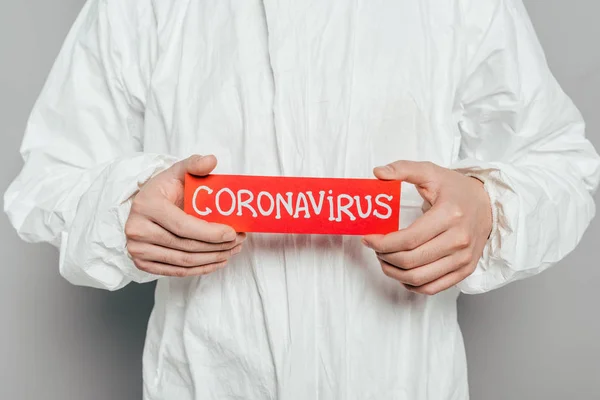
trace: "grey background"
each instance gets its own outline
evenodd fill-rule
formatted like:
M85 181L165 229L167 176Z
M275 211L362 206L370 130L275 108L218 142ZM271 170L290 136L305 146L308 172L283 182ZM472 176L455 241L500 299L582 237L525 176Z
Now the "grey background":
M152 306L152 285L141 286L133 285L119 292L111 293L71 286L59 276L57 251L46 245L29 245L19 240L2 213L0 223L2 268L0 278L0 400L25 399L131 400L141 398L141 358L146 322ZM600 293L596 285L600 279L598 239L600 232L600 216L593 224L579 248L558 266L539 276L484 295L460 297L460 319L467 346L472 400L566 399L575 400L600 399ZM0 0L0 132L2 136L0 182L2 193L21 167L18 149L26 120L62 42L84 0ZM600 4L597 0L525 0L554 73L586 117L589 137L600 148L600 27L598 20Z

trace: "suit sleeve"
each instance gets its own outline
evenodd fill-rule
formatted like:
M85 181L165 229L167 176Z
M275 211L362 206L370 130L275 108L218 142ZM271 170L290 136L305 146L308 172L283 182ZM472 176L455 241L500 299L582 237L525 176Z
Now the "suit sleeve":
M553 77L524 6L521 0L485 0L465 5L466 29L476 39L466 45L467 68L458 96L462 113L459 125L462 137L460 160L453 168L483 181L491 200L493 211L493 230L483 255L474 273L457 286L465 293L482 293L539 273L559 261L575 248L595 214L595 205L592 197L600 177L600 161L597 153L585 135L585 124L578 110Z
M73 284L112 290L119 289L132 281L147 282L156 278L136 269L125 248L124 224L128 216L132 197L143 183L175 162L173 156L144 153L142 146L144 102L138 96L144 86L132 48L135 44L131 32L132 21L127 21L128 13L123 8L128 2L90 0L85 5L68 36L29 118L21 148L24 166L4 195L4 209L20 237L29 242L49 242L60 249L60 273Z

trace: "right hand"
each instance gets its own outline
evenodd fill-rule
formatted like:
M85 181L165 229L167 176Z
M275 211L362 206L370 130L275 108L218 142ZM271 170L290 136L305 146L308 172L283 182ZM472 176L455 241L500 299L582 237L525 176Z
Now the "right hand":
M216 167L217 161L214 156L202 156L195 155L177 163L149 180L134 197L129 217L125 225L125 233L127 241L127 249L137 269L156 275L183 277L203 275L224 267L231 256L240 252L246 236L244 233L237 233L229 226L207 222L187 214L183 210L185 172L199 176L206 176Z

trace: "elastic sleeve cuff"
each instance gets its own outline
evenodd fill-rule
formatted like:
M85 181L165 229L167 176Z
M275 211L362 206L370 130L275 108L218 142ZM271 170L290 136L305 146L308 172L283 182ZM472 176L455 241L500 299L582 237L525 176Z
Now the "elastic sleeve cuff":
M506 213L506 204L514 196L514 192L504 179L499 166L492 163L484 163L477 160L468 159L462 161L451 167L451 169L481 181L490 199L492 218L492 229L481 258L474 272L468 277L457 285L462 292L472 294L485 292L501 286L508 282L511 274L508 261L503 258L503 245L512 231L508 223L509 219Z
M81 199L74 219L69 232L62 234L60 257L60 272L70 282L76 285L87 286L111 290L120 289L131 281L142 283L154 280L158 277L137 269L127 251L124 229L131 208L132 198L146 182L159 173L167 169L179 160L171 156L147 153L124 159L116 160L107 167Z

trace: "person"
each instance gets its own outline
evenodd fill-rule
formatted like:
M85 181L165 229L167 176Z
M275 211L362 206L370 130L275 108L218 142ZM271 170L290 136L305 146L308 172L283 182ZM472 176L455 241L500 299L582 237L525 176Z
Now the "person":
M600 180L600 158L584 134L583 118L552 75L521 0L386 1L382 2L259 0L202 1L88 0L69 34L30 117L21 149L25 165L5 194L5 210L22 239L33 242L49 242L60 248L60 273L73 284L117 291L131 282L157 281L155 304L149 323L143 361L144 399L388 399L468 399L467 368L455 303L459 293L483 293L545 270L575 248L596 210L591 195ZM195 218L181 211L184 173L203 176L215 172L277 176L372 177L372 168L378 179L402 181L401 230L385 235L353 236L248 234Z

